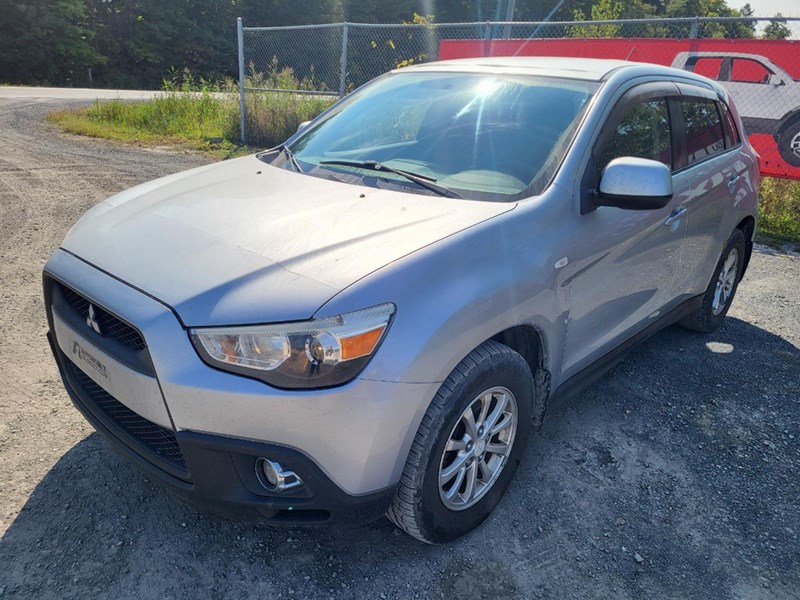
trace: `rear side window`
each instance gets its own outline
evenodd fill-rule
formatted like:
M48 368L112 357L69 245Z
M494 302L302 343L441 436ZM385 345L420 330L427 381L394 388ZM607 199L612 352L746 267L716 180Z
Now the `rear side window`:
M672 168L672 149L668 106L666 99L653 99L636 104L624 115L607 141L596 155L597 172L600 173L611 160L622 157L635 157L656 160Z
M724 151L725 147L725 141L720 117L715 101L702 99L684 99L681 104L687 141L687 160L688 166Z
M726 148L730 148L738 145L741 141L738 130L730 110L724 102L720 102L718 105L722 115L722 122L724 130Z

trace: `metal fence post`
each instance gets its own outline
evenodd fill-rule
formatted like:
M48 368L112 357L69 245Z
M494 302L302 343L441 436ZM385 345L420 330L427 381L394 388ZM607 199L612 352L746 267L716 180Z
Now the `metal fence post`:
M342 44L340 74L339 97L341 98L345 95L346 89L347 60L348 40L348 32L349 26L347 22L343 22L342 39Z
M245 66L244 55L243 22L240 16L237 21L238 55L239 77L240 117L240 135L242 144L247 144L246 115L245 92Z
M689 34L690 39L697 39L699 31L700 18L696 17L694 21L692 21L690 29L690 36Z

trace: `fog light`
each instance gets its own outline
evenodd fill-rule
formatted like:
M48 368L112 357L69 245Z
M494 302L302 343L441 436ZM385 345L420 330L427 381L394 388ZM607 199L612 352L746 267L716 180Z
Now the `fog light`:
M262 486L271 491L283 492L297 487L303 484L302 479L292 471L286 470L276 461L265 458L259 458L256 462L256 474Z

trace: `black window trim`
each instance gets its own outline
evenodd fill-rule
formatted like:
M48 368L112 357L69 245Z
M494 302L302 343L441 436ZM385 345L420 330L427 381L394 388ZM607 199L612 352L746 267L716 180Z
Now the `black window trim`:
M729 105L723 99L718 99L717 104L717 108L720 114L721 120L723 124L723 131L725 128L725 111L727 111L727 113L730 117L729 121L736 136L738 138L738 142L730 146L729 147L726 140L726 146L725 151L735 149L741 147L743 143L742 141L744 137L742 132L739 128L737 124ZM724 105L725 110L721 110Z

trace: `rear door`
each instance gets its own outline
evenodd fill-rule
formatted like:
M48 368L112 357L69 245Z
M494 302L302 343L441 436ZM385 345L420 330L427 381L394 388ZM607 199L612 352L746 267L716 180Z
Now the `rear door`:
M680 84L682 95L679 101L679 110L675 111L679 131L683 132L678 142L677 172L689 178L690 187L682 205L688 211L688 229L681 260L679 275L676 285L680 293L695 295L705 291L723 247L735 225L738 204L747 197L749 161L740 151L741 139L728 109L715 93L704 88Z

